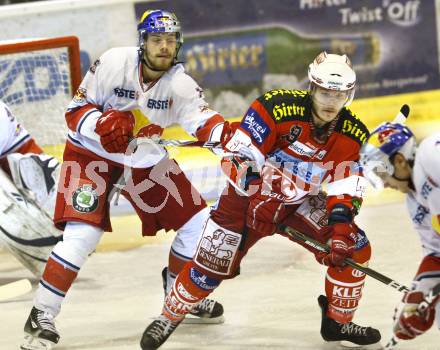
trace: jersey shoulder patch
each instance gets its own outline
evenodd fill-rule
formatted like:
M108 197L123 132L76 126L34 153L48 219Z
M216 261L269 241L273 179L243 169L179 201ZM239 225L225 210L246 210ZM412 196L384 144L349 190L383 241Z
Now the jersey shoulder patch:
M281 123L286 121L299 120L308 120L311 114L311 100L309 91L305 90L297 90L275 89L267 92L258 98L258 100L264 107L275 122L276 123Z
M356 141L359 145L363 145L368 138L370 134L368 129L364 123L349 109L344 107L341 111L340 115L335 131L347 136Z

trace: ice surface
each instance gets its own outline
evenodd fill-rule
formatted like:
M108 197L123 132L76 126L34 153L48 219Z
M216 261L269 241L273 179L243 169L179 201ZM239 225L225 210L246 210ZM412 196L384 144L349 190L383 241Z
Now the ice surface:
M257 244L243 261L241 275L233 280L225 281L212 296L224 304L226 321L223 325L181 325L161 349L188 350L260 350L279 349L308 350L330 350L335 346L323 342L319 334L320 312L316 299L323 290L323 278L325 271L307 251L284 238L276 236L264 239ZM163 241L122 252L116 251L97 253L91 256L66 299L61 313L57 319L57 326L62 335L58 350L82 350L139 349L139 339L144 329L160 311L163 296L162 291L161 270L167 261L169 242ZM363 208L358 222L366 231L373 247L373 256L370 266L402 283L409 285L421 259L421 250L417 235L412 228L403 204L389 204ZM399 292L367 277L363 300L354 321L362 325L369 325L380 329L385 342L391 334L393 308L401 296ZM32 294L0 304L0 350L17 349L22 337L23 326L32 304ZM0 255L0 284L27 277L32 278L12 257L3 251ZM401 342L396 349L429 350L440 350L439 330L435 327L426 334L413 341ZM34 291L37 282L34 278Z

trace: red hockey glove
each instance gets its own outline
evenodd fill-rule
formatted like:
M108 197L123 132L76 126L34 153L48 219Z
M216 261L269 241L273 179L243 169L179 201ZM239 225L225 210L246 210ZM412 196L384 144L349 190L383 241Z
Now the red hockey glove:
M158 125L154 124L150 124L141 128L137 134L136 137L145 137L150 138L157 137L161 137L163 133L164 129Z
M234 122L230 123L227 121L225 121L223 127L221 135L220 140L222 147L225 151L229 151L226 147L227 143L229 142L240 124L240 122Z
M133 136L133 131L135 123L134 118L131 112L126 112L114 110L108 110L101 115L96 124L95 132L99 135L101 144L106 151L110 153L124 153L127 149L130 140Z
M281 194L260 188L256 193L250 196L250 200L247 212L247 218L246 220L247 226L253 229L262 235L270 235L276 231L276 225L284 219L286 214L283 200L284 196ZM250 185L262 184L260 179L250 183Z
M423 292L419 291L410 291L405 294L402 300L403 306L399 314L395 316L394 333L398 338L406 340L412 339L424 333L431 328L435 318L435 306L439 296L433 303L432 301L425 310L421 312L417 310L418 307L425 297Z
M332 267L341 267L345 266L344 259L351 257L354 251L356 239L356 232L357 230L355 225L347 222L348 223L336 223L330 227L332 227L332 236L331 249L329 253L316 253L316 259L322 264Z

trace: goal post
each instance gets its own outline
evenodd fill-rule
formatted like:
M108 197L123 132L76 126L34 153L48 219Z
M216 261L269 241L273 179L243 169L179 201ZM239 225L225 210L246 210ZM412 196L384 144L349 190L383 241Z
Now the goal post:
M81 75L79 41L75 35L57 38L33 39L0 42L0 99L7 104L20 122L30 133L36 141L48 153L60 157L66 139L67 129L64 117L65 110L81 81Z

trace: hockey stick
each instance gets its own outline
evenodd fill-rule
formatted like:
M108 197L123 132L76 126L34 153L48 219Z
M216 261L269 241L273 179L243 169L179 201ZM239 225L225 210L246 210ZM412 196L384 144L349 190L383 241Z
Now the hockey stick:
M153 148L157 145L165 147L196 147L209 149L213 150L214 149L222 150L221 142L190 140L161 139L147 137L141 137L137 138L131 138L129 146L127 150L129 156L136 152L137 147L141 145L146 146L151 145ZM120 193L123 187L127 182L127 178L131 176L131 170L127 170L117 181L117 186L113 187L108 197L108 200L111 201L114 195L116 195L114 203L117 205L119 199ZM226 152L222 155L225 156L232 154L233 153L226 153ZM145 154L149 152L144 150Z
M26 294L32 290L32 286L29 280L27 279L22 279L17 281L5 284L5 285L0 286L0 302L8 300L22 295Z
M152 142L159 145L163 146L180 147L197 147L210 149L221 148L221 142L208 141L188 140L161 139L155 140L151 138L140 137L135 140L137 140L137 144L145 142L151 143Z
M440 283L439 283L435 286L434 286L417 308L417 312L422 313L429 307L431 306L434 301L440 294ZM392 350L397 345L400 340L397 336L393 335L392 337L385 346L383 350Z
M209 141L187 140L163 139L153 140L155 139L143 137L136 138L138 144L143 142L147 142L151 143L152 142L163 146L180 147L197 147L210 149L221 148L221 142L215 141ZM406 119L407 119L410 111L409 105L403 105L393 121L393 122L398 123L404 124Z
M344 262L348 265L385 284L401 292L405 292L410 291L408 287L370 268L361 265L357 263L353 260L349 258L345 258ZM291 237L301 241L310 246L322 252L330 253L330 247L326 244L320 242L314 239L309 237L303 233L283 224L279 224L278 227L284 232Z

